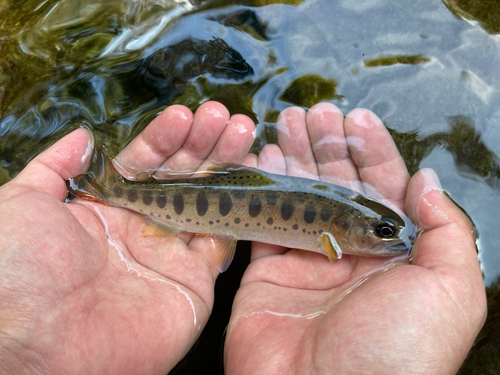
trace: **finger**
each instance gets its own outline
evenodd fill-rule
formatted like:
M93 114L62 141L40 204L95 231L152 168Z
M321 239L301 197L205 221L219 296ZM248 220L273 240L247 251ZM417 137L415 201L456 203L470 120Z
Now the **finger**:
M472 264L478 267L474 230L470 221L467 217L448 197L442 190L438 177L432 169L422 169L415 174L409 183L406 204L408 214L418 227L423 230L423 234L417 239L413 263L427 268L446 267L468 267Z
M284 156L280 148L276 145L268 144L262 150L258 156L258 168L264 171L277 174L286 174L286 164ZM277 254L283 254L290 250L282 246L273 245L265 243L252 242L251 261L267 256Z
M115 165L121 174L125 177L132 180L140 178L144 172L151 174L165 162L165 160L179 150L185 141L190 130L193 119L191 111L186 107L179 105L173 105L165 110L159 115L131 142L118 154L114 160Z
M404 162L391 136L379 118L371 111L364 109L355 109L348 114L345 119L345 131L350 153L358 169L361 180L367 194L394 204L399 208L403 209L406 190L409 179L409 175Z
M83 173L87 170L92 155L93 147L93 142L92 135L86 129L80 128L65 136L30 162L22 172L13 180L8 184L13 184L24 185L28 187L33 188L51 195L62 201L67 197L68 193L65 180L76 176Z
M227 109L220 103L211 101L203 104L196 111L190 131L182 147L166 160L160 169L163 171L193 171L197 169L212 151L228 123L230 117ZM159 171L153 176L160 179L166 175Z
M344 117L342 113L335 105L328 103L321 103L312 107L308 112L306 116L307 127L318 169L321 180L345 186L358 191L363 191L356 165L352 159L349 150L344 129Z
M224 163L228 163L241 164L247 155L255 139L255 125L251 119L244 115L233 115L230 119L227 125L210 154L199 169L203 170L211 164Z
M287 172L288 175L317 179L318 177L318 172L306 125L306 114L303 109L296 107L286 108L279 116L277 123L278 141L285 157Z

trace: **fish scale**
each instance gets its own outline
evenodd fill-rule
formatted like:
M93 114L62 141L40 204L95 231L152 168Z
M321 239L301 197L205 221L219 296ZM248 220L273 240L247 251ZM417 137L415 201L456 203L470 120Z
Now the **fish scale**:
M393 256L407 253L411 250L416 229L408 219L379 202L358 192L339 186L320 181L297 177L277 175L246 167L229 165L215 167L200 177L176 178L167 180L129 181L117 173L107 155L100 153L93 167L87 174L76 177L68 182L69 189L77 196L101 201L111 206L124 207L151 218L154 224L171 233L182 231L220 235L230 239L239 239L264 242L272 244L318 252L326 255L333 261L339 258L342 253L371 256Z

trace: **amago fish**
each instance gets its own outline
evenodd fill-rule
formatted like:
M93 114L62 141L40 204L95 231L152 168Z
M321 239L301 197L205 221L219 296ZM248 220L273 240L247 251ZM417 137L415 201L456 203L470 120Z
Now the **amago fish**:
M342 257L342 253L369 256L390 257L410 253L417 228L408 219L379 202L360 193L343 187L320 181L296 177L277 175L242 166L232 166L218 167L203 177L193 177L167 180L127 181L114 168L110 158L102 152L97 152L92 170L68 181L68 189L77 196L102 202L108 205L127 208L145 216L150 223L163 235L170 236L182 231L220 235L227 239L219 265L221 272L228 267L233 257L237 239L257 241L323 253L333 262Z

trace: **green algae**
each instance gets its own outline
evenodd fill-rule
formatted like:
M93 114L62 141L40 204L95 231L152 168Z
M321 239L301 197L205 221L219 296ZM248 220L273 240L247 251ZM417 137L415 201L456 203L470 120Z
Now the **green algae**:
M364 67L372 67L389 66L399 64L415 65L422 64L429 62L430 58L426 56L422 55L385 55L378 57L364 60Z

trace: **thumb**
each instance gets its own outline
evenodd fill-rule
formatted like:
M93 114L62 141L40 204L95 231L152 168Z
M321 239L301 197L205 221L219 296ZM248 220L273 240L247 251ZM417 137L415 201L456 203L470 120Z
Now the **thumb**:
M93 146L92 136L87 130L80 128L67 135L58 141L31 161L19 175L6 185L23 185L49 194L61 200L65 199L67 195L67 189L65 180L85 172L91 159Z
M475 233L472 223L462 210L444 193L436 173L431 169L421 169L411 179L407 189L406 210L409 216L413 221L423 232L416 242L413 263L427 268L440 267L459 267L472 265L479 270L475 240Z

